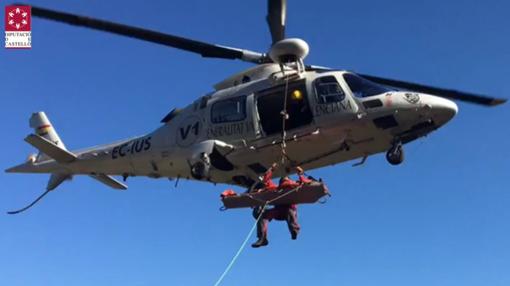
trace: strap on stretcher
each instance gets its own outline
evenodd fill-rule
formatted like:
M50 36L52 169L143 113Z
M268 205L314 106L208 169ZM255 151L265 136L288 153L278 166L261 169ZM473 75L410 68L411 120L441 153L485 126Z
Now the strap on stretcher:
M256 193L244 193L237 195L227 196L221 199L224 205L222 209L243 208L248 208L260 206L264 206L266 202L271 202L268 204L275 206L275 205L308 204L315 203L321 198L329 194L328 188L322 182L314 182L300 186L298 189L272 191L263 191ZM290 193L287 196L286 193Z

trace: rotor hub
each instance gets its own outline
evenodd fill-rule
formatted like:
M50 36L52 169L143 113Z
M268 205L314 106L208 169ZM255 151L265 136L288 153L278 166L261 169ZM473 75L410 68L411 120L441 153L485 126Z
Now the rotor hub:
M303 61L309 53L309 46L304 40L296 38L288 38L277 42L272 46L269 52L269 56L273 62L280 64L284 64L290 62Z

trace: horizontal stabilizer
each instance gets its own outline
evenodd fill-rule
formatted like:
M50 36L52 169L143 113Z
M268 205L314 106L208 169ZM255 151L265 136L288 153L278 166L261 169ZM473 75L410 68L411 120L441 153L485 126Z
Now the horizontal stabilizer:
M72 175L68 174L57 173L53 173L50 178L47 185L47 190L51 191L58 187L58 186L66 180L68 180L72 178Z
M54 143L38 135L30 134L24 140L33 146L59 163L69 163L74 161L77 157L72 153L58 146Z
M102 174L94 174L89 176L94 179L114 189L122 190L126 190L127 188L127 186L114 178L108 175Z

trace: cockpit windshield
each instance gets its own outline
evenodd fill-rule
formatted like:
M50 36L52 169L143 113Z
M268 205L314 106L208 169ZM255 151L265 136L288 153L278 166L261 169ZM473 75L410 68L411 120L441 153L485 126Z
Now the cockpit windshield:
M366 79L354 74L349 73L345 73L343 76L346 82L354 95L361 98L366 97L382 94L391 91L391 89L381 85L372 82Z

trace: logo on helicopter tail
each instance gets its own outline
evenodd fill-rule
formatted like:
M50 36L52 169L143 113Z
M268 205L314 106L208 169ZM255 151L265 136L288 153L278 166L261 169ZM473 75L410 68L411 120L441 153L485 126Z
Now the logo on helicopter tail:
M27 49L31 48L31 10L30 6L24 6L13 5L5 7L5 48L12 49Z

